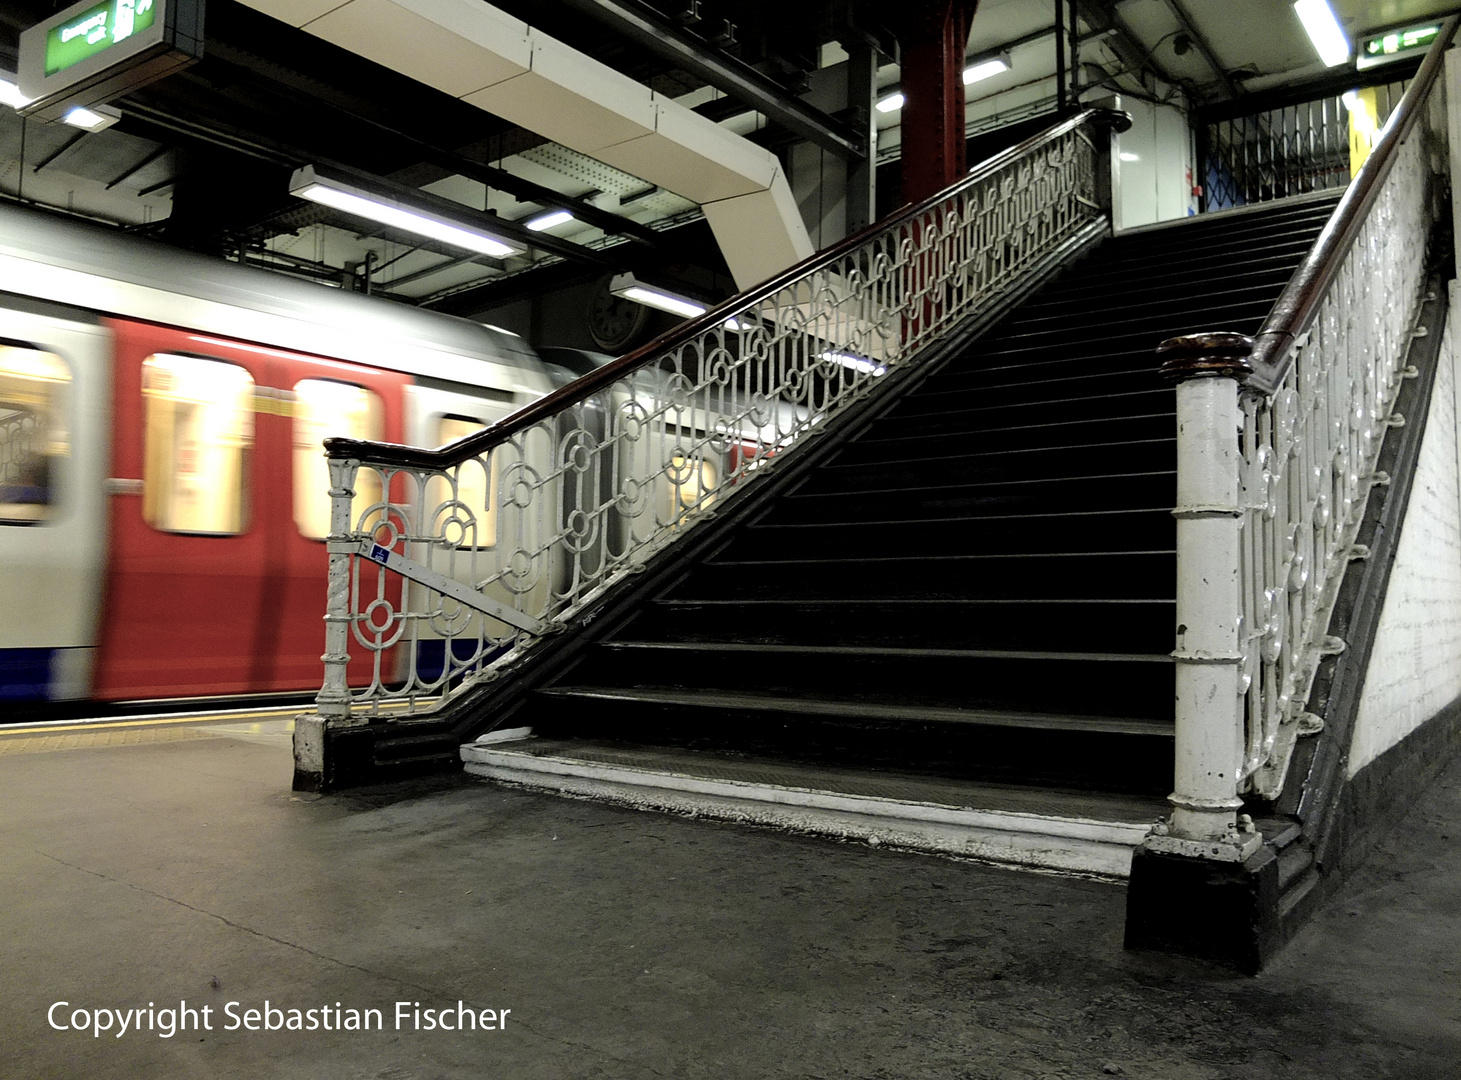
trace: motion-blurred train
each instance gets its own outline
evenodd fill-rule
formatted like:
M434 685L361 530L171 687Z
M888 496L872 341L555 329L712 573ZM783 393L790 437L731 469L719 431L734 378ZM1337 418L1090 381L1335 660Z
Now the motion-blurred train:
M0 207L0 717L7 702L90 698L108 701L263 694L316 689L321 681L329 498L322 438L338 434L435 447L498 420L581 373L591 358L561 353L555 363L506 331L180 251L107 230L14 207Z

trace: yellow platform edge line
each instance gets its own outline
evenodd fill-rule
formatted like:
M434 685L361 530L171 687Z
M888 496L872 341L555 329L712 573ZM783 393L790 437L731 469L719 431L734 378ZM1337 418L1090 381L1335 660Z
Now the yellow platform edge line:
M22 735L31 736L72 731L96 731L136 727L233 721L263 720L282 717L291 717L310 712L308 705L295 707L263 709L232 712L201 712L181 715L155 714L150 717L128 719L79 721L68 723L47 723L26 725L0 726L0 737ZM405 708L407 703L384 703L379 707L383 710ZM357 711L366 711L369 705L355 706Z

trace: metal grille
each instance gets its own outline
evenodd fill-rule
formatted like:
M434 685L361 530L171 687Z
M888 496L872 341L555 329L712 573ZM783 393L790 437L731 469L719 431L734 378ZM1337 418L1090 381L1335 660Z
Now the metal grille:
M1206 124L1198 129L1199 157L1203 191L1201 210L1214 211L1347 186L1351 178L1350 111L1345 95L1336 95ZM1398 104L1407 83L1398 82L1374 88L1377 121L1382 127Z
M329 443L333 500L325 683L318 709L333 725L364 721L351 704L406 701L412 713L425 701L492 677L730 500L739 497L791 451L959 322L986 309L1040 270L1064 247L1100 230L1107 217L1106 186L1097 171L1107 144L1107 115L1092 111L981 167L943 195L729 303L648 351L627 373L529 426L472 436L434 466L409 464L376 443ZM361 470L375 474L386 497L352 517L351 502ZM351 692L345 675L351 652L369 659L369 682Z

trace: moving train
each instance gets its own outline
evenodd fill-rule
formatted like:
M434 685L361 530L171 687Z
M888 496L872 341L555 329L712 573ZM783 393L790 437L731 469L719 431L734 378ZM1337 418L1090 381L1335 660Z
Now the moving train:
M329 497L321 440L334 434L435 447L495 421L581 374L592 358L563 353L555 363L506 331L172 249L125 234L16 207L0 207L0 702L185 698L310 691L321 683Z

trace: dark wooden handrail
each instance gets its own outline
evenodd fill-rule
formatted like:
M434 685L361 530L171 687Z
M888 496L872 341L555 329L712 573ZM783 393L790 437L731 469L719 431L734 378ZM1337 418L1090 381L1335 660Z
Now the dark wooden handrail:
M756 286L730 298L702 314L689 319L645 345L531 403L490 426L433 450L382 442L335 437L324 440L326 456L333 459L357 459L370 464L396 467L443 470L454 467L495 447L515 435L588 398L661 357L664 353L718 326L824 266L832 264L877 235L934 210L938 205L979 184L1014 160L1034 152L1087 123L1103 123L1119 131L1131 124L1127 114L1106 108L1087 109L980 163L960 180L918 204L907 204L884 218Z
M1417 73L1357 176L1353 179L1302 264L1290 280L1255 337L1249 360L1252 370L1244 380L1245 387L1271 395L1287 375L1293 361L1292 343L1310 329L1326 293L1339 271L1399 155L1399 148L1424 112L1429 95L1444 69L1444 54L1461 22L1461 15L1452 15L1443 25Z

